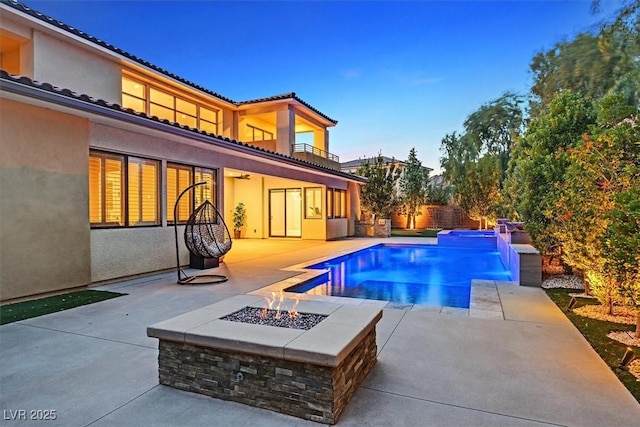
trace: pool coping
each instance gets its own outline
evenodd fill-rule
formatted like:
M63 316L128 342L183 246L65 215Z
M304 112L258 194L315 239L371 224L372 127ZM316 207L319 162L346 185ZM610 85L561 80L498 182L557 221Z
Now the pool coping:
M370 306L389 309L416 310L439 314L478 318L500 319L504 320L504 313L498 290L498 285L512 285L517 286L518 282L508 281L499 281L479 279L472 279L469 309L444 306L436 306L420 304L399 303L383 300L375 300L358 298L314 295L303 293L286 292L285 289L308 281L327 273L327 269L310 269L305 267L376 246L384 243L377 242L354 250L339 251L333 254L283 268L280 270L299 272L300 274L263 287L248 293L248 295L256 295L264 297L270 297L275 293L282 293L285 298L294 300L323 302L335 304L361 306Z

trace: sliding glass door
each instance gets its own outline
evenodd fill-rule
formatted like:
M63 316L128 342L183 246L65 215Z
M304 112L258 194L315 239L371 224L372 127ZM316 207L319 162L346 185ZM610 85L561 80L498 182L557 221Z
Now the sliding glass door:
M269 233L270 237L301 237L302 211L302 202L301 189L273 189L269 191L269 210L270 214Z

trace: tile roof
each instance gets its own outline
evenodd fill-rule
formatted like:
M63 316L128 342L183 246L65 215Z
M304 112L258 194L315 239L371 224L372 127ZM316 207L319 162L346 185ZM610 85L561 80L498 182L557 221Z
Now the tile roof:
M375 156L369 158L353 160L346 162L341 163L340 166L342 168L349 168L362 166L364 164L374 164L379 156ZM405 162L401 160L385 156L382 156L383 162L384 164L391 163L404 164Z
M281 100L288 99L292 99L298 102L334 124L334 125L338 123L338 121L329 117L297 96L295 92L285 93L286 94L275 95L270 97L254 99L245 101L236 102L237 106L243 105L265 102Z
M313 169L319 170L333 175L351 179L355 179L361 182L366 182L366 179L354 175L317 164L258 147L233 139L219 135L214 134L154 116L123 107L118 104L95 98L88 95L75 92L69 89L54 86L50 83L35 81L25 76L14 75L9 73L3 69L0 69L0 86L4 92L13 92L7 83L15 83L25 88L33 88L61 96L68 99L77 100L93 105L103 107L148 121L165 124L199 135L207 137L211 142L222 141L260 153L264 153L270 156L279 158L288 162ZM33 95L26 96L37 97Z
M224 96L179 76L110 44L62 22L46 15L14 0L0 0L1 3L26 14L84 39L90 42L114 52L142 65L191 87L201 91L222 100L237 106L261 102L286 99L293 99L336 125L337 121L331 118L301 99L293 92L287 94L252 100L238 102Z

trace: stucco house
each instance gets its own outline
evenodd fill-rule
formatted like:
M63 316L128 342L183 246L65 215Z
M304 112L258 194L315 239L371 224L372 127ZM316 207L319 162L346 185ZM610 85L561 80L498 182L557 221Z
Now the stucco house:
M12 0L0 0L0 300L5 300L92 284L175 267L174 222L184 223L195 206L209 198L231 225L234 206L242 201L248 210L243 238L333 239L354 235L354 219L359 216L358 189L365 179L340 170L339 159L329 152L329 129L338 123L293 93L239 102L225 97ZM172 208L180 191L194 182L208 182L183 202L175 219ZM181 262L188 264L189 256L181 242ZM309 143L297 144L295 138L303 133Z

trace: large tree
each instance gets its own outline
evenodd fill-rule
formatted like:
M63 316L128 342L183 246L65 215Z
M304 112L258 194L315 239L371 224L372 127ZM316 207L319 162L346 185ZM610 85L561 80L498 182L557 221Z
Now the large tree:
M535 246L544 253L556 248L559 242L555 236L556 219L555 206L559 197L559 187L565 180L565 175L569 162L566 153L580 141L582 136L596 120L592 103L586 100L579 94L569 91L565 91L558 94L550 103L545 113L531 120L525 135L515 147L510 168L510 172L505 188L521 220L525 222L527 230L531 236Z
M589 129L566 154L569 163L564 178L564 182L559 186L560 194L555 210L559 225L556 229L556 237L562 245L566 262L584 271L591 282L591 291L611 313L616 303L631 302L639 308L637 251L627 255L626 250L637 249L638 235L633 232L636 228L636 204L631 201L640 186L640 127L635 123L640 111L627 103L624 95L607 96L597 103L597 123ZM623 225L615 223L620 220L629 222ZM629 291L623 296L622 289ZM627 226L631 232L627 234Z
M429 170L422 166L422 162L417 158L417 154L415 148L411 148L402 174L399 181L401 194L400 198L401 210L403 214L407 215L407 228L411 229L415 228L415 219L419 212L420 207L426 203L426 199L429 182Z

